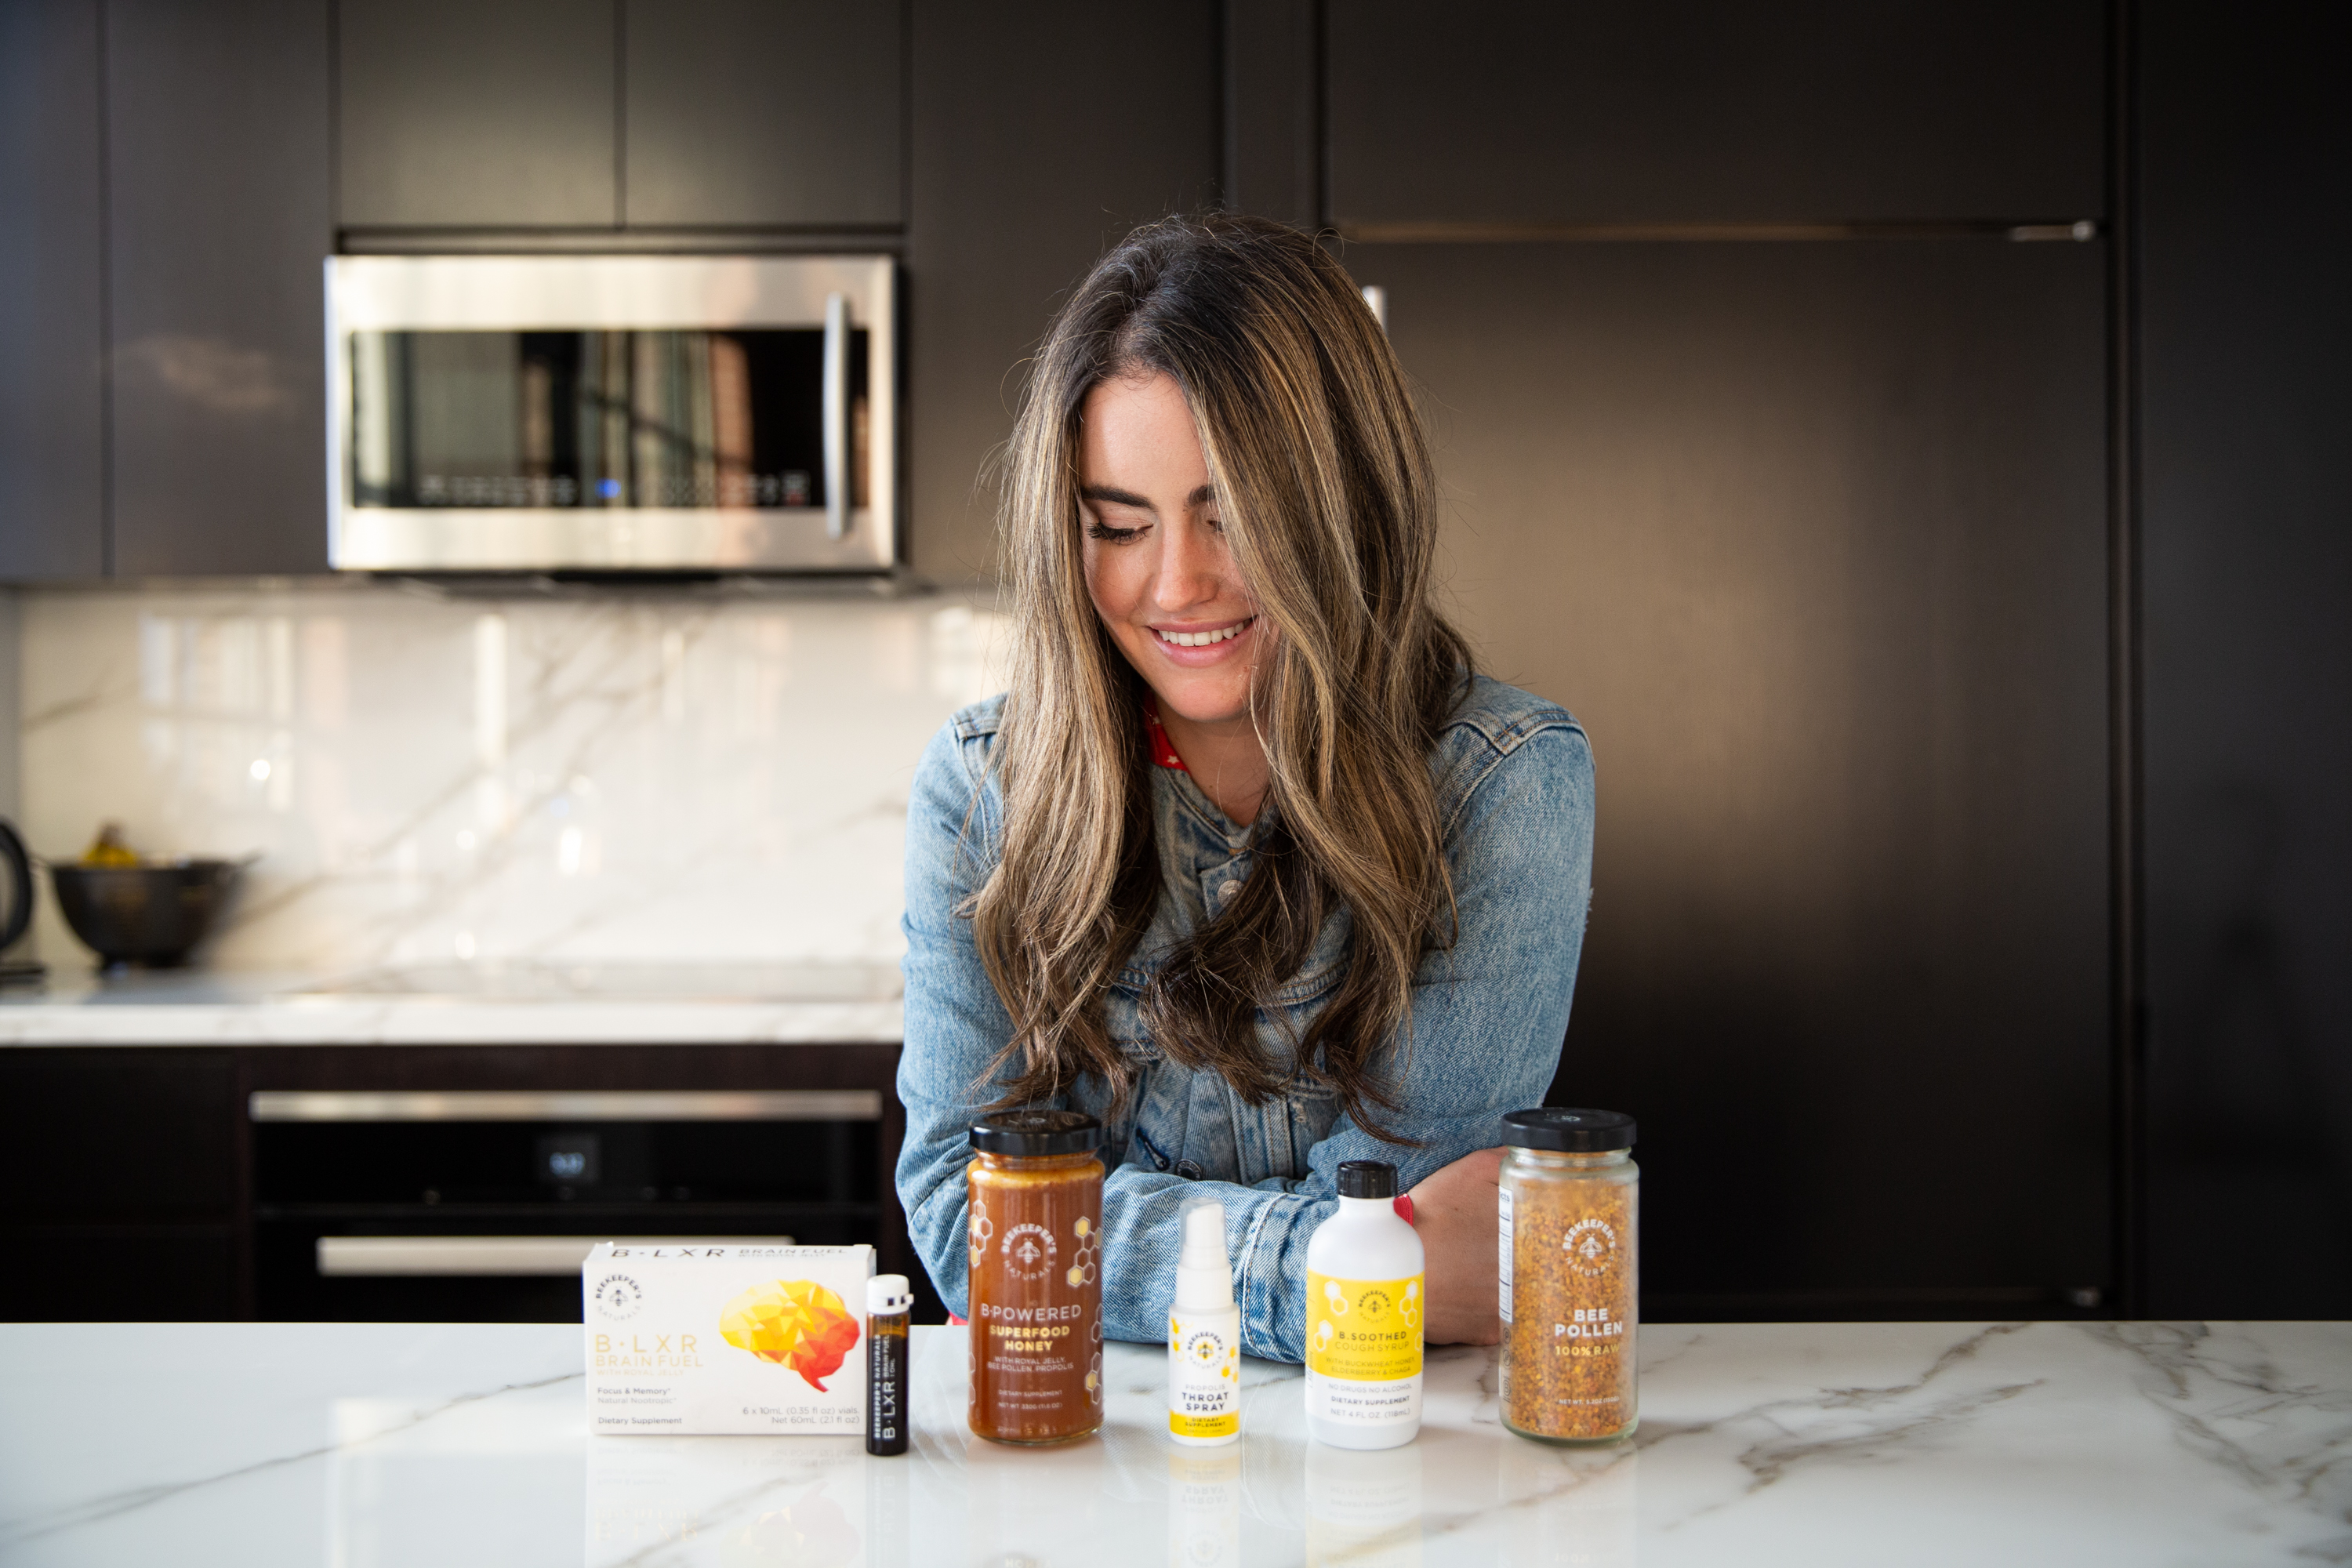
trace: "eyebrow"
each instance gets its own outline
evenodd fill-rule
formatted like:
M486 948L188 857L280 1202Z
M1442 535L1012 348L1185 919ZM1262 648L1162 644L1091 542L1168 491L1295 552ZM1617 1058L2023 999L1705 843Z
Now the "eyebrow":
M1136 493L1114 487L1097 485L1085 485L1080 488L1079 493L1082 499L1150 510L1156 510L1147 499ZM1206 506L1214 500L1215 493L1213 485L1204 484L1192 490L1186 498L1185 505L1190 508Z

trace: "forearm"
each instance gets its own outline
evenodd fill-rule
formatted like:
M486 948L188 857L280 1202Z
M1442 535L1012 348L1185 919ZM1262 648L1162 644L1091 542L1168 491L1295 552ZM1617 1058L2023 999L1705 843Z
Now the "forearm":
M1227 1255L1233 1266L1244 1352L1267 1359L1298 1362L1303 1356L1304 1261L1307 1237L1336 1207L1336 1197L1293 1192L1289 1182L1246 1186L1226 1182L1190 1180L1132 1163L1109 1172L1105 1191L1105 1334L1108 1339L1153 1343L1165 1338L1181 1243L1180 1212L1195 1199L1215 1199L1224 1206Z

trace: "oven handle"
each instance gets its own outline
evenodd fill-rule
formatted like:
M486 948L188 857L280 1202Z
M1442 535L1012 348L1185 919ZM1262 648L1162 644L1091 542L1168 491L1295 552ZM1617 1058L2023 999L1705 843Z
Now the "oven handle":
M348 1277L577 1276L589 1253L604 1237L570 1236L382 1237L320 1236L315 1243L316 1268L320 1277ZM776 1246L793 1245L791 1236L692 1239ZM673 1246L681 1238L664 1238Z
M743 1091L470 1091L406 1092L257 1090L249 1096L248 1114L254 1122L633 1121L878 1121L882 1113L881 1093L877 1089Z
M851 496L849 410L849 356L851 341L847 296L837 291L827 296L824 324L822 410L827 536L834 541L845 539L848 530Z

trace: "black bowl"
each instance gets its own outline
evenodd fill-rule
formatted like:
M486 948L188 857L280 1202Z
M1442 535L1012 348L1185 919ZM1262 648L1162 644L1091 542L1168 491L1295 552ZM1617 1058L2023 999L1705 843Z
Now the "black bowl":
M174 863L130 867L103 867L50 864L48 868L62 914L74 933L109 965L131 963L163 968L182 963L205 933L227 899L244 866L239 860L192 859Z

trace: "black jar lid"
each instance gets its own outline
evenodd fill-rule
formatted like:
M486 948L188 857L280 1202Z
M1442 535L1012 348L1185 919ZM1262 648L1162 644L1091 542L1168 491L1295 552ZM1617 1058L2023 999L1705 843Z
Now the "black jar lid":
M971 1122L969 1134L971 1146L983 1152L1019 1157L1050 1156L1085 1152L1097 1149L1105 1140L1101 1122L1093 1116L1067 1110L1025 1110L996 1112Z
M1342 1161L1337 1168L1337 1190L1341 1198L1393 1199L1397 1191L1397 1172L1391 1163L1369 1160Z
M1503 1142L1511 1146L1567 1152L1601 1152L1631 1148L1635 1142L1636 1121L1626 1114L1603 1110L1541 1107L1507 1112L1503 1118Z

